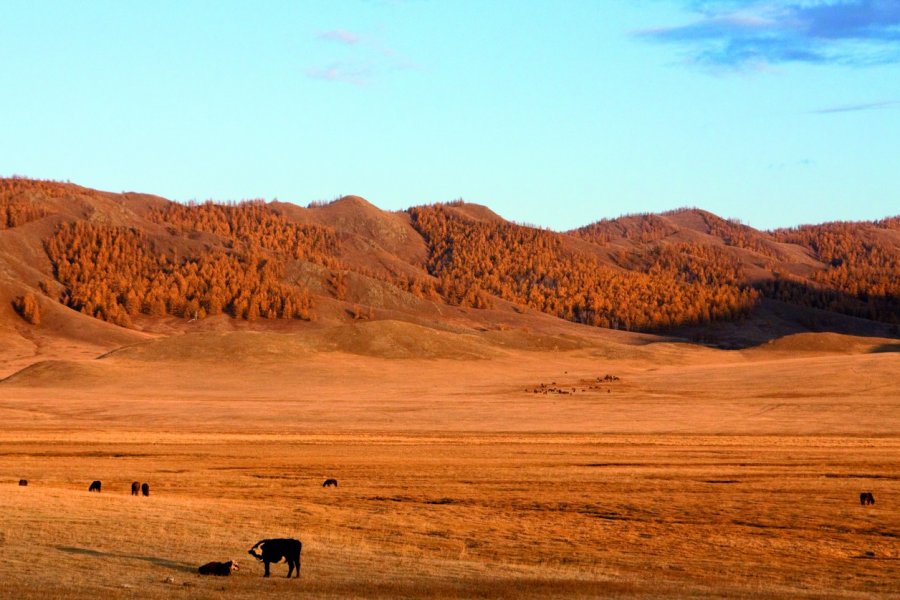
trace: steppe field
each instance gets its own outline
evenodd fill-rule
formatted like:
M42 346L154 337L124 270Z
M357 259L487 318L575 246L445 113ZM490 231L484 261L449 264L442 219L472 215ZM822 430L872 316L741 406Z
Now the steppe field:
M374 597L379 598L608 598L663 597L840 598L900 597L900 354L896 342L816 333L795 336L736 352L610 333L601 339L546 338L499 332L468 336L417 333L397 324L373 323L322 337L339 341L332 347L314 347L301 335L237 332L181 335L141 344L91 359L84 348L22 368L24 359L8 359L0 386L0 598ZM301 578L285 580L286 565L275 565L270 579L246 551L259 539L295 536L303 541ZM230 577L202 577L195 570L206 561L236 559L241 569ZM150 482L150 497L131 497L132 480ZM876 505L860 506L862 491L873 492ZM89 482L103 480L102 494L87 493ZM338 488L322 488L325 478L338 479Z

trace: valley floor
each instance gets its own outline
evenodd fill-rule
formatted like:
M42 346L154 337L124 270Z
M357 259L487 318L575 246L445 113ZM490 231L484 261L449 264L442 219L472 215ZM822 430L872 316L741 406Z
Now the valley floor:
M281 365L234 369L120 361L40 366L0 384L0 551L3 557L0 598L135 597L258 597L262 594L302 593L304 597L458 598L637 597L871 598L900 596L900 389L897 353L828 354L708 353L661 346L645 356L611 357L584 352L528 354L482 361L411 361L319 354ZM276 565L268 581L246 549L269 537L299 537L304 543L301 578L287 582L285 565ZM195 568L206 561L235 559L242 569L229 578L201 577ZM130 497L132 480L150 482L149 498ZM876 505L860 506L862 491L872 491ZM87 493L93 479L103 480L103 493ZM324 478L337 478L338 488L322 488ZM569 392L544 394L540 384ZM620 380L596 382L610 373Z

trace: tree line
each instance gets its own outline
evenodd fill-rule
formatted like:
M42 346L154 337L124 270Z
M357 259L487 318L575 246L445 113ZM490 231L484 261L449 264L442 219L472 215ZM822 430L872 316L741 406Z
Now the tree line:
M503 222L484 222L468 219L442 205L409 208L413 224L427 242L429 250L427 270L439 280L439 290L447 303L488 309L494 296L569 320L603 327L652 331L680 325L705 323L713 320L738 318L749 313L757 298L756 291L738 284L740 265L714 249L684 245L661 248L644 259L640 270L629 271L606 266L594 255L564 245L562 236L549 231Z
M657 215L641 214L602 220L569 233L606 248L615 240L626 240L645 246L629 253L621 249L614 250L611 255L618 265L631 269L641 269L648 253L651 257L672 243L666 239L678 232L678 228L665 218L689 212L697 216L696 230L718 238L727 246L749 250L760 257L759 264L774 273L772 278L754 281L740 280L744 284L753 286L764 297L786 302L800 306L821 309L891 323L900 323L900 249L892 231L900 230L900 217L896 216L873 222L836 222L760 232L738 222L721 218L701 210L684 208ZM810 256L823 263L823 267L802 276L778 267L782 258L778 243L796 245L806 249ZM699 255L704 252L701 248L716 248L713 244L692 244L690 249L682 248L687 254ZM720 260L709 267L716 271L724 266Z
M47 211L31 197L33 190L28 186L23 185L23 180L15 178L0 179L0 230L13 228L41 218L47 215Z
M331 228L313 224L304 224L292 222L276 212L261 199L229 204L218 204L211 202L182 204L170 203L163 208L153 208L149 215L150 220L173 228L180 233L204 232L213 234L236 245L243 245L250 248L255 246L286 257L318 263L326 267L339 269L344 267L337 257L340 246L338 234Z
M777 230L771 233L776 240L799 245L807 249L816 259L825 264L825 268L812 274L808 282L798 281L796 277L781 276L763 286L766 295L798 304L831 310L865 318L892 323L900 323L900 249L892 236L884 234L889 231L900 229L900 216L873 222L836 222Z
M900 230L900 216L862 224L841 222L760 232L738 222L693 209L604 220L566 234L500 221L478 221L455 209L460 203L409 208L412 224L428 244L427 277L395 272L388 266L369 270L341 259L347 234L323 225L296 222L261 200L233 203L169 203L149 209L147 217L170 234L152 235L139 229L83 220L62 224L44 244L56 277L64 287L59 299L67 306L104 320L128 327L137 315L199 318L224 313L240 319L310 319L313 303L309 291L286 277L300 261L320 264L325 290L338 300L353 302L350 273L382 281L420 298L476 308L492 308L499 298L575 322L605 327L647 331L745 317L762 297L893 323L900 323L900 252L895 231ZM36 182L14 178L0 180L0 230L19 226L48 215L41 198L74 200L96 192L56 182ZM778 268L779 243L800 246L824 266L800 276ZM696 212L691 225L723 242L675 242L679 227L664 217ZM775 279L749 281L739 254L729 248L740 248L756 254ZM35 297L17 297L14 308L32 323L41 320ZM372 312L357 306L355 313L372 317ZM633 244L611 244L624 238Z
M349 267L340 260L341 237L331 228L313 224L293 223L259 200L221 205L209 202L185 205L172 204L149 211L150 221L166 226L173 244L165 246L165 238L152 238L139 229L78 221L61 224L44 245L56 278L65 287L59 299L63 304L88 315L128 328L138 314L199 319L223 313L239 319L310 319L313 302L308 290L296 282L285 281L287 261L307 261L324 266L330 294L340 300L348 300L347 274L354 271L363 276L384 281L421 298L439 299L433 281L427 278ZM185 242L198 232L210 233L218 243L214 246ZM359 308L359 314L372 314Z
M56 278L66 287L59 301L75 310L118 325L130 326L135 315L199 318L224 313L243 319L310 319L311 300L307 291L283 281L284 270L283 263L271 255L264 254L254 247L238 251L213 250L181 258L166 252L139 230L77 221L61 225L44 246L54 267Z

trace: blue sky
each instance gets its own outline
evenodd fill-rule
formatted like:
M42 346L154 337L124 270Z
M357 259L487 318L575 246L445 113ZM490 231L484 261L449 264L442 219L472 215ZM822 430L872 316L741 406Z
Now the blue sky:
M0 5L0 174L64 180L111 191L144 191L179 200L277 198L302 204L358 193L385 210L460 198L488 205L508 219L564 230L620 214L696 206L764 228L840 219L873 219L900 212L900 0L689 1L663 0L524 1L408 0L251 2L5 2Z

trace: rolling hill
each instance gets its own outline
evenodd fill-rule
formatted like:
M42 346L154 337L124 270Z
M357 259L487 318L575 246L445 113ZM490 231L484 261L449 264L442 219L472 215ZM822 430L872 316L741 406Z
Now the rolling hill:
M484 356L509 343L529 344L542 336L594 338L620 330L683 338L724 347L744 347L795 333L821 331L896 339L900 322L900 216L874 222L834 223L763 232L695 208L606 219L566 233L512 224L483 206L457 202L386 212L356 195L306 207L280 202L178 204L150 194L102 192L67 183L12 178L0 180L0 359L10 372L38 361L90 357L150 340L185 333L225 335L231 332L310 333L309 349L343 345L386 356Z

